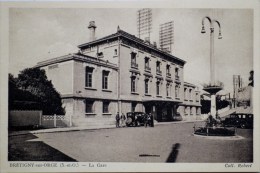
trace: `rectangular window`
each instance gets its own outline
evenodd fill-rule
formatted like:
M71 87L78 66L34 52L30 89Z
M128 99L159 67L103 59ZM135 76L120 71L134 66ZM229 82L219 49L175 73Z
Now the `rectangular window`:
M179 85L176 85L175 88L175 97L178 98L179 98Z
M156 71L159 72L160 72L160 62L158 60L156 63Z
M137 69L138 68L138 64L136 62L136 56L137 54L133 52L131 54L131 68L136 68Z
M187 88L185 88L184 91L184 97L186 101L188 98Z
M166 65L166 72L167 76L171 76L170 69L170 65Z
M131 108L132 112L135 112L135 110L137 103L136 102L132 102L132 104Z
M151 69L149 63L150 59L147 57L145 57L145 70L149 72L151 71Z
M199 98L200 100L199 96L199 95L200 94L196 93L196 101L199 102Z
M188 115L189 109L188 111L188 107L185 107L185 115Z
M178 76L179 76L179 69L177 68L175 68L175 75Z
M93 107L94 101L90 100L86 100L86 107L85 112L88 113L93 113Z
M175 68L175 79L178 80L179 80L179 69L177 68Z
M145 94L148 94L149 92L149 80L145 80Z
M160 82L157 82L156 85L156 93L159 97L160 93Z
M149 58L146 57L145 60L145 67L149 67Z
M85 86L88 87L92 87L92 80L93 68L86 67L86 71L85 82Z
M193 99L192 90L191 88L189 91L190 100L192 100Z
M132 77L131 78L131 92L135 93L136 91L136 77L134 76Z
M199 115L200 113L200 109L198 108L196 108L196 114Z
M167 84L166 87L166 96L169 97L170 95L170 84Z
M107 101L103 101L103 113L109 113L109 103L111 102Z
M102 74L102 89L108 89L108 78L109 72L107 71L103 71Z

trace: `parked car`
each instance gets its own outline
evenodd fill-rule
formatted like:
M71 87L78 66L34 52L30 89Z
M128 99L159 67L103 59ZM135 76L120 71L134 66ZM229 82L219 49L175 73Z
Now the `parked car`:
M147 114L143 112L129 112L125 115L127 116L126 124L128 127L131 126L139 126L144 125L146 117L147 117Z
M241 128L253 128L253 114L231 114L227 116L222 122L224 126L233 126Z

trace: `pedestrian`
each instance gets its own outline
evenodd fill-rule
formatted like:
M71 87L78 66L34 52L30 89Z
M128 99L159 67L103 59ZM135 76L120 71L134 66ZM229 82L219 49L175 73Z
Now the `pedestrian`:
M152 114L150 112L151 122L151 127L154 127L154 119Z
M126 117L124 114L123 112L120 118L121 120L121 126L124 127L125 127L125 123Z
M117 128L121 127L119 126L120 118L119 113L118 111L115 118L116 120L116 128Z
M151 115L150 114L146 114L145 117L145 127L147 127L148 123L150 127L151 125Z

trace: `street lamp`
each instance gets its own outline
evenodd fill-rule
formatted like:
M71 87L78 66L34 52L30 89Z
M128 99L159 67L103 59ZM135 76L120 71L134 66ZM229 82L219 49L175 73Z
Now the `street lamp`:
M204 90L210 93L211 97L211 107L210 111L212 116L215 117L216 117L216 93L221 90L222 90L222 86L218 84L216 84L215 77L215 67L214 48L214 25L216 22L219 28L219 32L218 39L222 39L221 28L219 21L215 20L211 20L211 18L207 16L205 16L202 20L202 28L201 32L202 34L206 33L205 27L204 24L205 19L209 19L208 20L210 24L210 85L206 86L204 86Z

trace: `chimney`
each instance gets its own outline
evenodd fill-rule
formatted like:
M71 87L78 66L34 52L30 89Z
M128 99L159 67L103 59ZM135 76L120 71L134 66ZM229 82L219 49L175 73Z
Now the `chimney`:
M89 27L90 35L90 41L94 41L95 39L95 30L96 28L95 21L90 21L89 24L88 29Z

